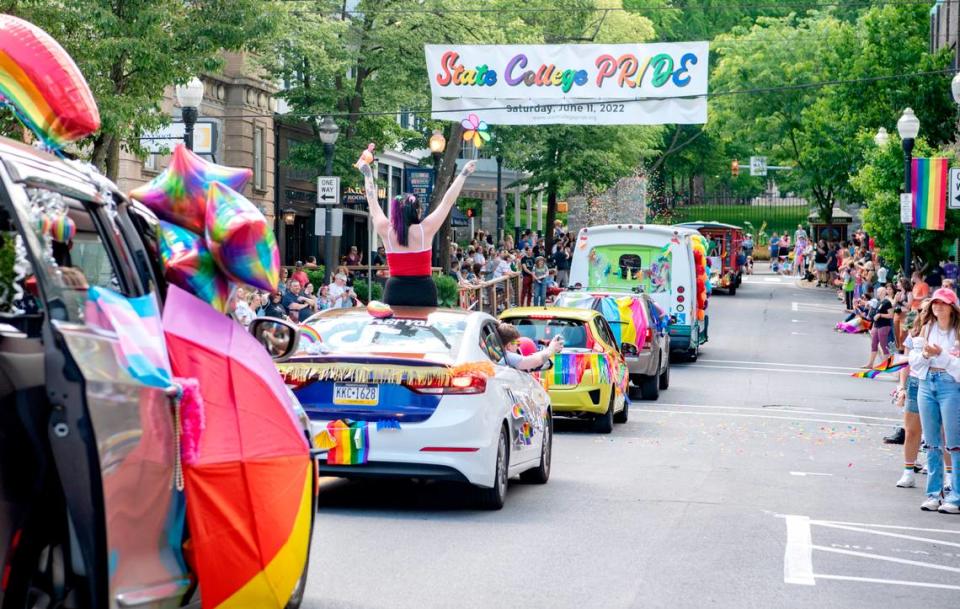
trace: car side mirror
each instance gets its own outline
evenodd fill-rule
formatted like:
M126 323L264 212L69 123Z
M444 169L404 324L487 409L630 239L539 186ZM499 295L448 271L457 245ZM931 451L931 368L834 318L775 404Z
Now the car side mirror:
M299 328L294 324L285 320L271 317L258 317L253 320L248 328L250 332L264 347L274 361L281 362L289 358L295 351L299 336Z

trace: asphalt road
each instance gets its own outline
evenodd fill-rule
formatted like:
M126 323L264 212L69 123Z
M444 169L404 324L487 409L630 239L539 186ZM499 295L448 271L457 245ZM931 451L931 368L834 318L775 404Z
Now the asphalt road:
M408 483L334 483L322 491L304 607L363 609L511 607L535 608L828 608L960 606L960 517L919 511L922 490L895 488L902 466L901 448L881 444L900 414L888 400L893 379L863 380L848 376L868 358L866 337L834 334L831 329L841 315L841 305L829 291L796 287L791 279L756 274L732 297L719 294L710 300L710 339L699 362L674 367L671 388L656 402L633 402L629 422L607 436L593 435L577 424L558 424L551 481L545 487L511 483L505 508L498 512L475 511L459 487Z

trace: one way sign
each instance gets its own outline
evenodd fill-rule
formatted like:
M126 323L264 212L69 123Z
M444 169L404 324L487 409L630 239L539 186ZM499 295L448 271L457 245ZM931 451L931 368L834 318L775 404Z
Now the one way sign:
M960 209L960 168L952 168L949 172L949 180L950 186L949 190L948 207L950 209Z
M340 178L331 176L319 176L317 179L317 199L318 205L335 205L339 203L340 199Z

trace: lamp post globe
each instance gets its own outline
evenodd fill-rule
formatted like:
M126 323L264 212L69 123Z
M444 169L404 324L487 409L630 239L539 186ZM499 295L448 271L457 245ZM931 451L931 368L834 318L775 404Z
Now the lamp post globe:
M321 121L318 128L319 137L323 145L326 163L325 176L332 176L333 170L333 164L334 146L339 136L339 128L333 118L327 114ZM324 212L325 216L324 237L324 283L329 283L336 263L334 252L334 248L332 232L333 214L333 205L327 204Z
M185 84L175 86L175 95L181 108L181 113L185 128L184 137L184 142L187 148L192 151L194 146L193 138L194 132L194 126L198 117L198 109L202 101L204 93L204 86L202 81L198 77L193 77Z
M877 146L884 149L889 142L889 135L884 127L880 127L874 137L874 141Z
M897 129L902 141L904 156L904 193L912 193L912 152L916 138L919 132L920 124L912 109L906 108L897 123ZM912 222L904 222L904 256L903 267L904 277L910 278L911 273L911 245L912 237L911 226Z

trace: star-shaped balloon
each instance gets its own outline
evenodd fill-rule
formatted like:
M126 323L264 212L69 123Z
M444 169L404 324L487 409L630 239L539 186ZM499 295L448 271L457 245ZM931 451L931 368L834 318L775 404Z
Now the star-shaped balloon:
M278 288L280 268L280 255L274 234L269 223L263 215L250 201L229 187L215 182L210 185L206 207L206 241L213 258L228 277L239 283L251 285L261 289L274 291Z
M159 245L160 255L163 265L165 278L171 283L187 291L210 304L219 311L225 312L229 294L229 283L221 274L202 238L189 230L161 220Z
M170 166L150 182L132 191L130 197L144 203L161 219L171 222L199 234L203 234L206 211L207 192L211 185L215 183L223 184L234 190L241 190L252 176L252 170L244 168L233 168L215 164L207 161L180 144L174 149Z
M470 113L467 118L462 120L461 124L464 130L463 135L464 141L472 141L477 148L481 148L485 142L488 142L491 138L489 131L488 126L485 122L480 120L476 114Z

